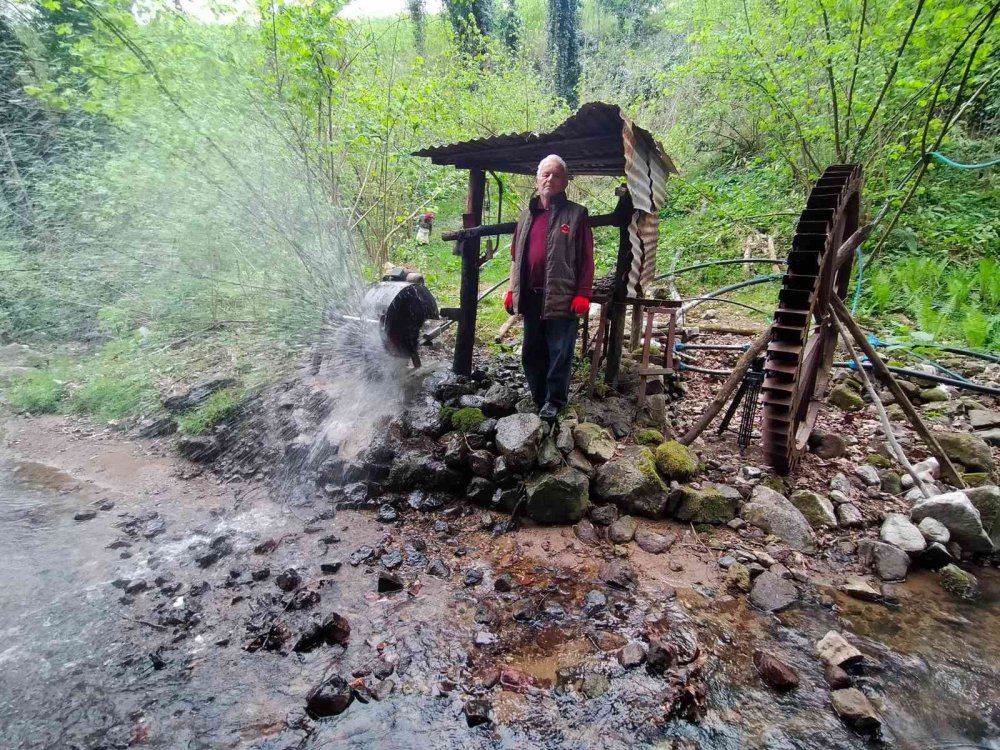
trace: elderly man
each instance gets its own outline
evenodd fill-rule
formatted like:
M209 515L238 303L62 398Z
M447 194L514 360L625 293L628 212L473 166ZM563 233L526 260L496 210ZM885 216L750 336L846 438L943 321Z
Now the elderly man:
M558 155L549 155L539 163L536 174L536 193L518 219L511 250L512 258L509 289L503 302L509 314L522 313L524 324L522 363L531 394L543 419L552 420L568 401L573 350L577 331L577 317L588 311L594 274L593 239L586 208L567 199L565 192L569 178L565 162Z

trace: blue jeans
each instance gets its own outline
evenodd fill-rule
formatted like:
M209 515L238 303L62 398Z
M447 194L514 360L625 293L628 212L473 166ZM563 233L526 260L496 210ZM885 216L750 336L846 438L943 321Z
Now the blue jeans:
M540 292L526 290L521 295L520 306L523 317L523 331L522 364L533 400L540 408L547 402L558 408L565 406L568 401L573 355L578 322L576 317L565 319L543 320L541 316L543 296Z

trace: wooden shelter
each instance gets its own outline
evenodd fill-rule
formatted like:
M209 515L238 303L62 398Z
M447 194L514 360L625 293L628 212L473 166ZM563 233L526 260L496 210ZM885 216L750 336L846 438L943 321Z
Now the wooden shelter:
M480 267L485 260L480 257L480 239L485 236L514 233L515 222L482 226L487 171L534 175L541 158L555 153L565 160L571 175L599 175L625 178L625 189L619 190L619 201L613 213L589 217L591 227L613 226L619 229L619 248L611 293L606 303L610 305L605 381L612 385L617 382L623 344L625 316L628 303L638 305L655 275L658 211L665 203L667 178L677 170L651 133L638 126L616 105L589 102L551 132L510 134L423 149L414 154L431 158L433 163L469 170L468 190L462 230L444 233L443 239L456 241L455 254L463 258L459 309L442 311L443 316L456 318L458 327L453 363L454 373L471 374Z

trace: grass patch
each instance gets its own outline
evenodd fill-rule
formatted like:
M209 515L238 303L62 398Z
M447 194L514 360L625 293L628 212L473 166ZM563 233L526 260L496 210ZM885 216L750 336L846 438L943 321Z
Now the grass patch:
M235 387L218 391L210 396L197 408L187 411L178 418L178 428L183 434L192 435L204 434L233 416L239 411L242 400L242 392Z
M107 422L119 420L138 412L143 405L155 402L156 392L148 378L141 375L135 375L123 377L116 373L103 374L99 372L90 374L81 386L70 394L66 404L72 412L88 415L97 420Z
M6 398L11 407L17 411L38 414L58 413L66 393L66 380L59 378L53 369L49 368L13 379L6 388Z

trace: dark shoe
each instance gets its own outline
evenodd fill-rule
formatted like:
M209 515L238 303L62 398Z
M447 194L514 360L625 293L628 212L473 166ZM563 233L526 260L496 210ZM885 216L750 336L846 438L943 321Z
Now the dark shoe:
M553 421L558 417L559 412L559 408L550 403L546 403L539 411L539 417L544 420Z

